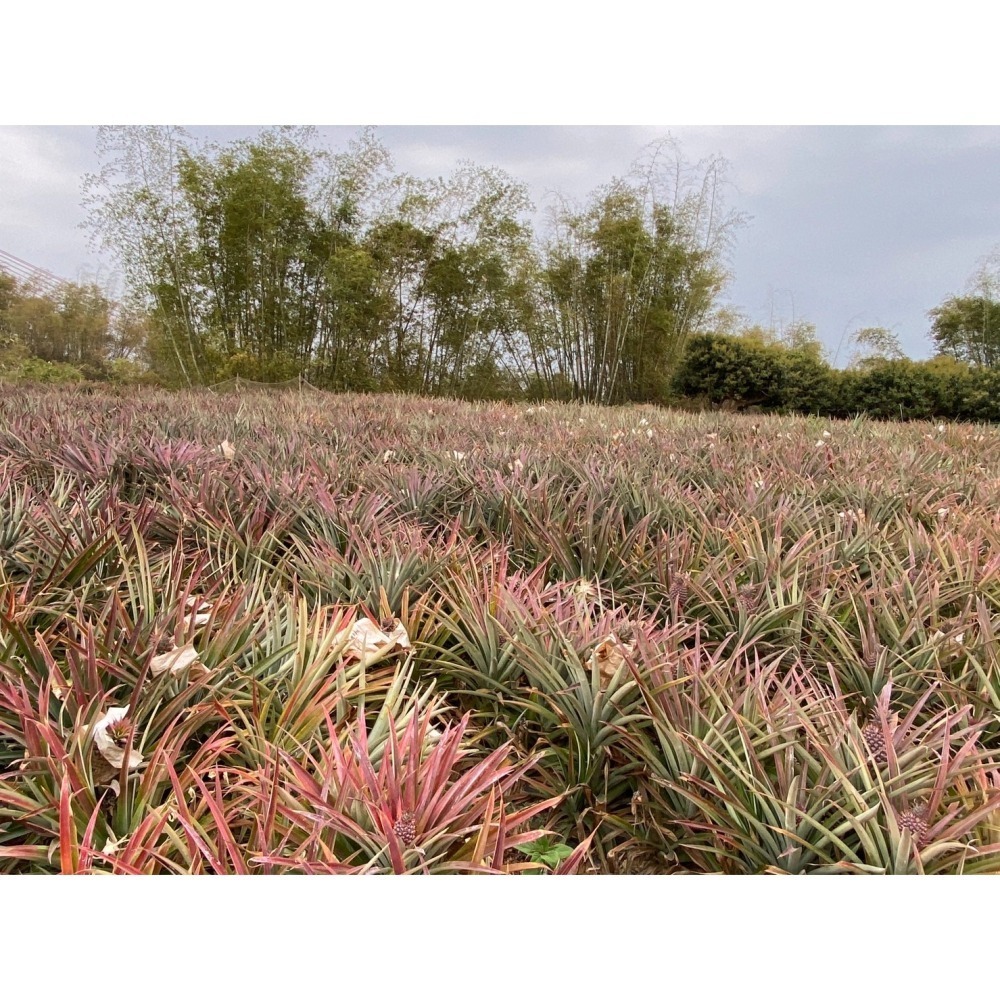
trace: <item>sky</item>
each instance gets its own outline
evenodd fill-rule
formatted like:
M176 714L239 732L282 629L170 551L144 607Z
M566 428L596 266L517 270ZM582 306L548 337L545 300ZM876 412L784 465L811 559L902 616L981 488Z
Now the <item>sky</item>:
M732 278L723 300L752 321L774 329L800 319L814 324L830 358L843 365L850 353L850 334L865 325L891 328L910 357L930 356L927 312L949 295L962 293L978 262L1000 243L1000 202L996 186L1000 157L1000 128L981 126L728 126L393 126L377 128L399 170L430 177L449 174L461 159L502 168L526 184L539 212L557 193L578 200L613 177L624 175L649 142L670 134L690 161L721 154L730 164L726 206L749 217L738 232L730 263ZM115 287L115 261L89 247L80 195L83 175L98 168L93 126L0 126L0 249L70 280L94 280ZM188 126L193 134L226 142L255 128ZM322 142L329 148L344 149L358 127L321 127Z
M93 253L82 230L81 177L96 168L96 123L217 122L190 131L224 140L275 122L318 125L329 147L342 148L360 127L374 123L399 170L427 176L448 175L460 159L503 168L526 184L539 209L554 191L576 200L628 169L650 141L671 134L690 161L721 154L730 164L727 206L749 217L736 239L724 303L765 328L812 322L835 364L848 360L850 334L863 326L888 326L912 358L930 355L928 310L965 289L979 262L1000 244L1000 129L997 125L993 19L977 0L954 0L935 17L900 17L897 5L841 0L835 10L791 0L717 0L711 5L657 5L629 0L569 17L564 4L543 0L508 0L502 8L453 0L317 6L309 0L284 0L279 18L232 18L230 5L175 0L171 19L122 0L95 0L90 6L66 5L55 19L33 5L14 6L7 16L4 36L26 40L6 47L0 65L0 92L10 96L0 112L0 249L71 280L92 279L114 286L114 261ZM30 39L44 37L44 60Z

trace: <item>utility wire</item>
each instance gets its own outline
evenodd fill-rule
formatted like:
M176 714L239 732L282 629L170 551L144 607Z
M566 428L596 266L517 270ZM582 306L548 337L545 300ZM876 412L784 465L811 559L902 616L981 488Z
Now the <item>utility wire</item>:
M18 257L0 249L0 269L19 281L38 288L43 291L50 292L55 292L70 284L67 280L61 278L49 271L31 264Z

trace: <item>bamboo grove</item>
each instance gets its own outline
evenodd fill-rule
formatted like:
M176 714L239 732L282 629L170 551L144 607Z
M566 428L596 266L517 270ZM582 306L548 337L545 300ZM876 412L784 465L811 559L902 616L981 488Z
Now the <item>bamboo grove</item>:
M727 278L726 255L743 217L724 208L726 162L719 157L691 165L669 138L649 148L627 177L611 181L580 206L557 200L540 223L523 184L497 168L462 163L446 178L423 180L395 170L389 153L370 130L361 132L344 152L322 149L312 129L274 128L225 145L195 142L180 128L101 128L97 146L103 169L85 183L90 232L121 266L132 301L149 315L148 360L162 384L178 387L211 384L236 376L272 382L303 375L314 385L335 390L409 392L485 398L536 396L605 403L662 400L686 338L709 318Z

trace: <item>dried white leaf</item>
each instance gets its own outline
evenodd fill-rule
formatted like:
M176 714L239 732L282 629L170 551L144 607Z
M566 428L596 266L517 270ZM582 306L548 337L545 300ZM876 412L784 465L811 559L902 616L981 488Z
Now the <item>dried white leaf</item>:
M344 653L354 654L366 665L385 653L400 650L409 649L411 645L406 629L398 619L393 619L391 628L385 630L366 618L362 618L337 634L334 641L338 644L345 642Z
M211 613L214 603L198 596L192 595L185 600L185 607L186 613L183 619L185 625L199 627L207 624L211 617Z
M591 657L591 667L597 667L601 680L606 683L612 679L616 672L625 662L625 657L634 651L634 642L622 643L614 633L610 633L605 639L600 642L594 650Z
M118 746L108 732L108 728L114 724L123 720L128 712L128 705L110 708L94 725L92 734L95 746L102 757L115 768L121 768L125 760L124 748ZM133 749L129 752L128 768L133 769L139 766L144 759L141 753Z
M150 662L150 673L154 678L168 672L174 676L198 662L199 662L199 655L191 642L182 647L177 647L165 653L154 656Z
M234 446L228 439L224 439L222 443L214 450L223 457L228 460L232 460L236 456L236 451Z

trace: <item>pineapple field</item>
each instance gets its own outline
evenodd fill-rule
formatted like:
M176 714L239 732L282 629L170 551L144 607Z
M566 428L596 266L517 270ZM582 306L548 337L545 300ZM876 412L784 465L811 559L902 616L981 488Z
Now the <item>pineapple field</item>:
M535 874L988 873L1000 870L1000 432L989 426L850 421L557 404L533 405L311 392L214 394L5 387L0 406L0 873L432 873Z

